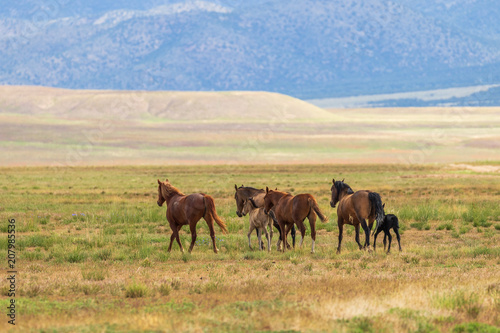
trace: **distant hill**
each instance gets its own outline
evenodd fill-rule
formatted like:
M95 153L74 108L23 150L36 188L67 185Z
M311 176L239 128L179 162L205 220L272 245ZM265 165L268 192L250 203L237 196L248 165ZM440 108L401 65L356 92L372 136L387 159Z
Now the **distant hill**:
M161 121L192 121L223 120L237 122L257 122L306 120L331 119L332 114L318 107L298 99L277 93L261 92L220 92L124 91L74 90L40 87L12 86L0 86L0 114L21 114L33 116L56 117L60 119L75 120L83 119L92 120L98 120L102 118L115 118L132 121L138 120Z
M461 1L359 0L246 1L238 0L176 1L167 0L123 1L71 1L39 2L31 0L3 3L0 12L0 83L14 85L39 85L83 89L170 90L246 90L279 92L305 99L326 98L437 89L500 83L500 8L494 0ZM500 96L492 102L500 106Z
M295 98L275 93L259 92L167 92L74 90L23 86L0 87L0 166L29 165L67 166L96 165L170 165L174 164L235 163L253 164L270 163L404 163L461 162L479 160L490 160L500 155L500 108L437 108L398 108L339 109L325 110Z

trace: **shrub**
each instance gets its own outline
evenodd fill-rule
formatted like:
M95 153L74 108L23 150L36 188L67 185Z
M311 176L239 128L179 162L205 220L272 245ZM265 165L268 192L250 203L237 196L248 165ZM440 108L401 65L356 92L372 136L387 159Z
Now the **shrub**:
M85 272L82 271L82 275L83 279L91 281L102 281L105 279L106 273L104 270L96 269L95 269Z
M453 332L456 333L496 333L500 332L500 331L497 327L491 326L487 324L474 322L470 322L468 323L464 323L457 325L453 328Z
M443 223L445 224L441 224L435 229L438 230L444 230L444 229L448 230L448 231L453 229L453 225L450 223Z
M130 285L126 288L125 295L128 298L136 298L143 297L147 296L149 290L148 290L147 286L140 284L134 282L134 283Z
M435 297L435 301L439 307L450 310L454 310L467 313L471 317L476 318L479 314L481 307L479 303L479 298L477 294L473 293L467 293L464 291L459 291L449 294L439 295Z
M112 254L112 250L110 249L101 249L94 254L94 259L97 260L105 261L111 258Z
M168 296L170 293L172 289L173 288L169 285L165 283L164 283L160 285L159 290L160 294L163 296Z
M66 261L70 263L79 263L84 261L85 259L86 261L87 255L82 251L77 249L71 252L66 255Z

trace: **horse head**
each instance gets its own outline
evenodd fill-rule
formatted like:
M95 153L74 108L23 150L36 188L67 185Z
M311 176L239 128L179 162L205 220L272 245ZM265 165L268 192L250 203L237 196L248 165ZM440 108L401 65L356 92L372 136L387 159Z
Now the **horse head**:
M331 199L330 204L332 208L335 208L336 204L340 201L343 196L347 194L353 194L354 192L350 186L348 184L344 183L344 179L341 181L335 181L335 179L332 179L331 195Z
M266 185L266 194L264 198L264 213L267 215L274 205L274 203L272 197L274 192L273 190L269 190L269 189Z
M157 205L161 207L166 200L165 199L162 192L162 186L164 186L164 185L158 178L158 196ZM168 183L168 178L167 181Z
M243 209L241 212L243 216L246 216L246 214L259 207L257 207L253 198L249 198L244 201Z
M240 189L238 187L235 183L235 190L236 190L234 198L235 198L237 207L236 213L238 217L242 217L242 211L244 204L244 198L240 195L238 190ZM241 188L244 186L242 185L240 188Z

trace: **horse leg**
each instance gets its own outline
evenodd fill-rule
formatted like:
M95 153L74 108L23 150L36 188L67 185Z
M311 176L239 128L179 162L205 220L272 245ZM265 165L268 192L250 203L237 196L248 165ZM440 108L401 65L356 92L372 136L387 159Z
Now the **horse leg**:
M251 246L251 234L253 230L254 228L255 230L255 227L253 223L250 223L249 230L247 235L248 239L248 243L250 250L254 250L253 249ZM259 238L259 233L257 233L257 234ZM260 239L259 241L259 247L260 245Z
M292 242L293 248L295 248L296 238L296 229L294 225L293 224L291 230ZM289 247L288 243L287 246Z
M339 231L338 242L337 254L340 254L341 252L341 244L343 236L343 220L341 216L338 216L338 227Z
M271 248L271 238L266 228L265 227L263 228L265 235L268 245L268 252L270 252Z
M172 233L170 239L169 247L168 248L168 252L171 252L172 247L174 239L176 238L176 232L178 232L180 228L178 225L171 221L168 221L171 229ZM168 216L167 219L168 220Z
M387 233L389 240L388 248L387 253L390 253L391 244L392 240L392 237L389 230Z
M196 227L196 223L191 223L189 224L192 238L190 246L188 251L191 253L193 248L194 247L197 236Z
M175 232L176 231L172 230L171 238L170 239L170 243L168 248L168 252L171 252L172 244L173 246L173 241L175 238Z
M359 223L354 226L355 228L355 241L356 241L358 245L360 250L362 249L362 246L360 242L360 232L359 234L360 229L360 225Z
M311 213L308 218L309 220L311 231L312 244L311 253L315 253L315 245L316 231L315 229L316 215L315 213Z
M271 249L271 243L273 235L273 227L272 223L269 219L268 217L269 236L268 246L268 250L270 253Z
M383 241L384 247L384 251L386 251L386 244L387 234L384 230L384 237Z
M304 238L305 234L305 231L304 220L297 220L296 222L295 220L295 225L297 225L297 227L301 233L301 239L299 247L302 248ZM287 231L288 233L288 230Z
M294 223L286 225L285 226L285 242L287 237L287 236L290 232L292 227L293 227ZM295 249L294 246L293 249Z
M283 237L282 239L282 233L281 228L277 220L273 219L273 224L272 225L278 230L279 234L279 238L277 244L277 249L279 252L281 248L280 248ZM271 228L272 230L272 227Z
M383 230L381 229L382 228L378 229L374 236L373 244L374 248L375 251L376 249L376 241L378 234ZM384 252L385 250L385 246L384 247ZM383 241L385 242L385 240ZM385 243L383 244L385 245Z
M206 215L204 218L207 223L210 232L211 240L212 238L213 248L215 253L218 253L218 250L216 246L215 239L214 222L213 218L211 214L206 214Z
M262 233L262 232L259 228L255 228L256 234L258 239L261 239ZM262 246L264 246L263 242L261 243L259 243L259 249Z
M182 225L178 225L176 229L175 236L176 240L180 247L182 253L183 251L184 253L184 250L180 240L179 232L181 227L182 227Z
M401 252L402 250L400 243L400 235L399 233L398 228L394 228L394 231L396 235L399 247L399 251Z
M358 216L358 219L361 223L361 227L362 227L365 233L365 243L364 247L369 249L370 243L370 230L367 224L365 219L361 218L361 220Z
M259 230L260 232L259 231L258 236L259 250L262 251L263 249L263 243L261 238L262 232L263 231ZM257 229L259 229L258 227Z
M286 226L284 222L280 221L279 222L282 236L283 248L283 252L285 252L287 245L286 247L287 241L287 235Z

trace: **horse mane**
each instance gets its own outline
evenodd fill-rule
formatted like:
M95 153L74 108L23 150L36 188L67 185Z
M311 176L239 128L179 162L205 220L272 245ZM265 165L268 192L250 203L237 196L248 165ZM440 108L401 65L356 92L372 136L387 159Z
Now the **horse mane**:
M354 192L350 186L342 181L336 181L334 185L337 191L337 195L341 195L340 194L346 187L348 190L347 194L351 194L354 193Z
M293 195L289 192L285 192L277 190L270 190L269 193L278 193L283 195L284 196Z
M243 185L239 187L238 190L241 189L245 190L260 191L265 191L262 189L258 189L253 187L245 186L244 187Z
M166 192L167 196L170 196L176 194L183 196L186 195L183 193L175 187L169 183L163 183L165 192Z

